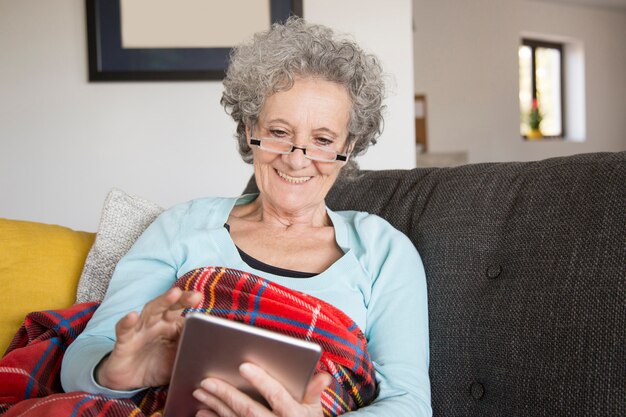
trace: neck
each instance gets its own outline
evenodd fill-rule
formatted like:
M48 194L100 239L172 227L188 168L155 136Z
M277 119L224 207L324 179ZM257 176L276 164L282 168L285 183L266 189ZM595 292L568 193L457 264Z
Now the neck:
M260 194L258 198L250 204L249 210L241 217L246 217L251 220L256 220L275 227L291 228L292 227L322 227L329 226L331 223L327 213L325 204L323 202L316 206L305 207L294 211L288 211L276 206L266 199Z

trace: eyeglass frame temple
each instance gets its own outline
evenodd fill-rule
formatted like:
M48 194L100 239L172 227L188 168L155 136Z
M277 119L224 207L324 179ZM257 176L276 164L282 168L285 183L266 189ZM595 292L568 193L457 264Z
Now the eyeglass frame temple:
M340 153L335 153L336 157L335 161L347 161L347 155L339 154ZM253 145L261 147L261 139L254 138L250 138L250 144ZM295 145L291 144L292 148L290 152L288 153L292 153L295 149L301 149L306 156L306 147L299 147Z

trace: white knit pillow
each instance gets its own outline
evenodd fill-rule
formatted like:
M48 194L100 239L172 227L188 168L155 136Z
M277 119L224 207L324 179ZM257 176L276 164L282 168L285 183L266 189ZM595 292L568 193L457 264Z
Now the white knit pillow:
M78 285L76 302L101 301L106 293L110 279L118 262L128 251L136 240L163 210L156 204L141 198L126 193L118 189L112 189L107 195L95 241L87 257Z

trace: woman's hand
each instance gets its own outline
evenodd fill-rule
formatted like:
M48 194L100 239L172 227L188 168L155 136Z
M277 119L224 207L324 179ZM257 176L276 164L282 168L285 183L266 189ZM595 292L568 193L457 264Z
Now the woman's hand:
M121 390L130 390L139 388L163 385L168 383L171 375L178 341L183 325L182 310L197 304L201 301L202 294L196 292L186 291L177 288L173 288L146 304L141 313L131 312L116 323L116 341L113 351L99 365L96 371L96 377L99 384L110 389Z
M267 416L294 417L315 417L324 416L320 401L322 392L331 383L331 376L326 373L320 373L314 376L307 387L303 401L299 403L293 398L281 384L265 372L262 368L249 363L241 364L240 371L241 375L251 383L263 396L271 406L271 410L254 400L231 385L221 380L214 378L207 378L201 383L201 387L194 392L194 397L207 406L211 410L202 410L197 413L197 417L263 417Z

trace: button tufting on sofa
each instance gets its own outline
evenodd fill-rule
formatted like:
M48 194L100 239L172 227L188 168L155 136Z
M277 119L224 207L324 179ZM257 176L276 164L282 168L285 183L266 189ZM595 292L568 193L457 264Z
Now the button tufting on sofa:
M502 273L503 269L501 265L490 265L486 270L485 274L487 278L491 279L495 279L499 277Z
M479 382L475 382L470 385L470 391L471 395L474 399L479 400L485 395L485 389L483 384Z

